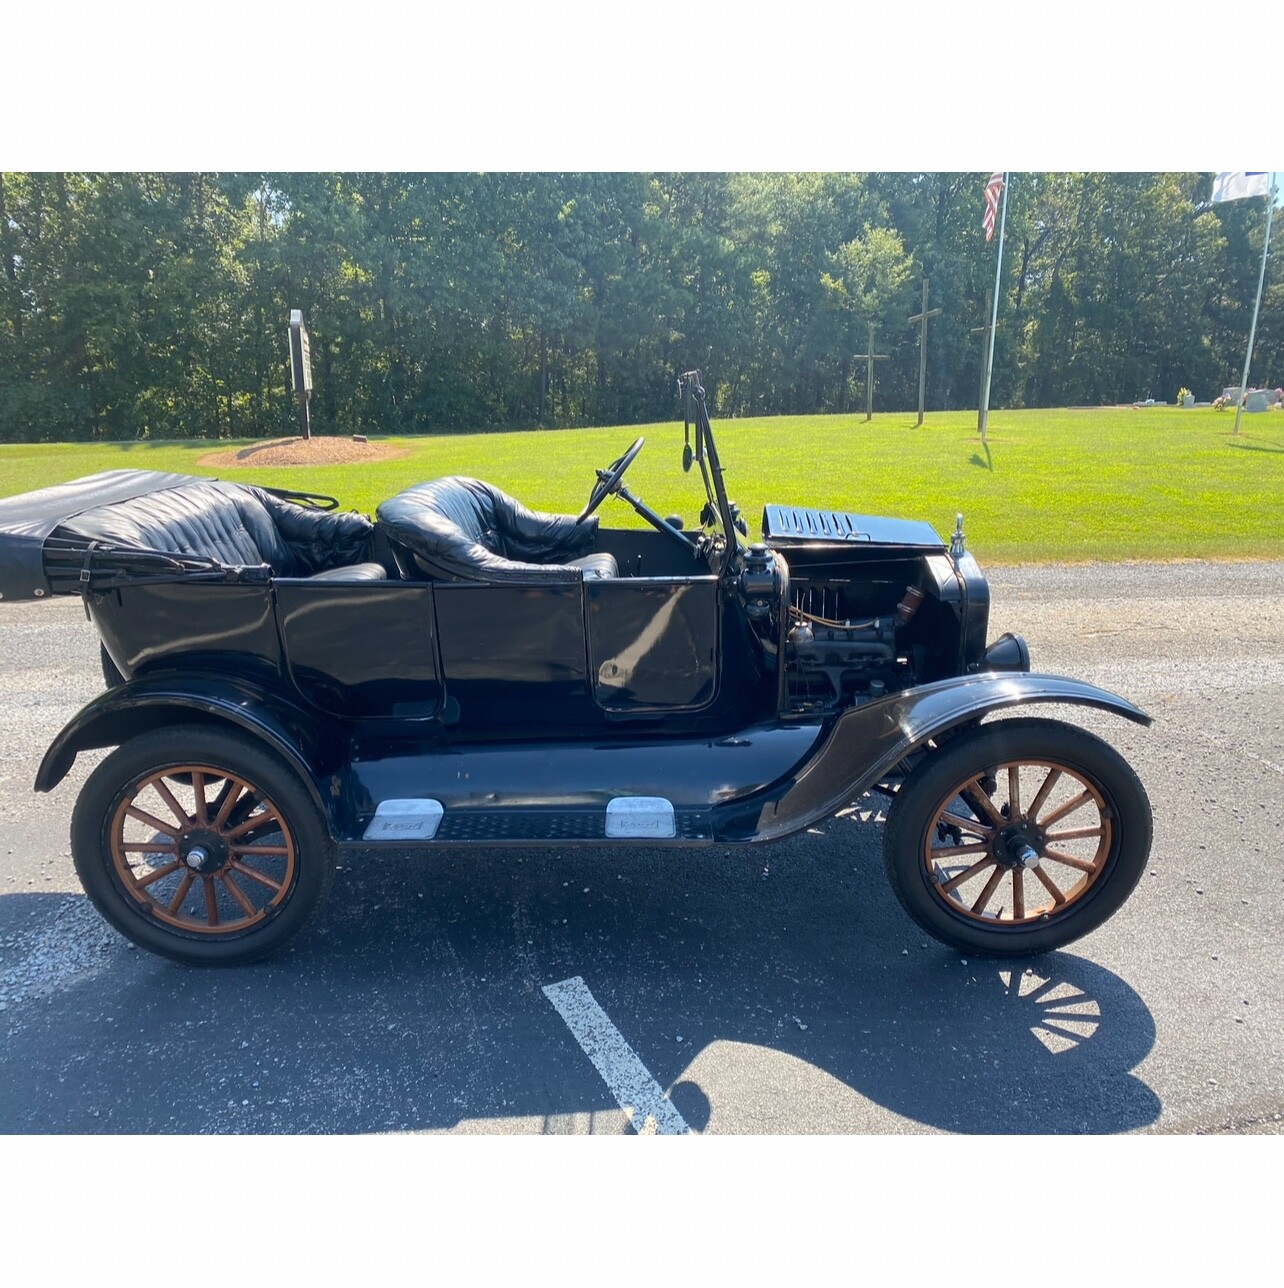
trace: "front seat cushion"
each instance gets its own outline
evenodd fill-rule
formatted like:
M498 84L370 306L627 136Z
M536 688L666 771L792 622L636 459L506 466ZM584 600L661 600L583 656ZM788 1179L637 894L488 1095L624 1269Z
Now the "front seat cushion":
M593 543L597 528L596 515L579 524L572 516L535 513L490 484L463 477L447 477L417 485L380 504L377 511L378 523L392 540L409 550L424 573L441 579L508 583L532 581L559 582L581 581L587 571L580 563ZM588 575L600 577L606 564L598 562L588 569Z

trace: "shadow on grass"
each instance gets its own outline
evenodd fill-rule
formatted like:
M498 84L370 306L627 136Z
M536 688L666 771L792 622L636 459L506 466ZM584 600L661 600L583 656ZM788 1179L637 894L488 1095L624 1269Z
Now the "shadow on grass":
M974 452L970 458L969 463L975 466L986 469L993 473L993 467L992 456L988 444L982 443L982 449L984 453L984 457L978 452Z
M1238 435L1227 435L1228 445L1241 450L1274 453L1284 453L1284 443L1254 435L1244 434Z
M105 448L109 447L124 452L146 452L185 448L191 450L208 451L239 447L257 442L259 440L243 439L214 439L148 439L130 440L101 444Z

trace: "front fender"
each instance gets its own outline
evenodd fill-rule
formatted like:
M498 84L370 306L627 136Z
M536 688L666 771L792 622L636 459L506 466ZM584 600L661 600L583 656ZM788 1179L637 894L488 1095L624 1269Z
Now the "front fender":
M750 796L720 807L714 824L715 839L722 842L770 840L789 835L833 814L883 778L900 760L928 740L968 722L1014 706L1036 703L1060 703L1097 707L1147 726L1152 718L1124 698L1082 681L1040 673L986 672L920 686L856 708L844 714L814 756L786 777Z
M141 678L116 686L91 701L63 728L45 754L34 781L36 791L49 792L61 782L82 750L120 745L138 734L169 725L194 722L231 726L266 744L297 772L326 818L331 815L324 786L330 773L342 763L342 731L331 722L321 722L283 699L255 686L229 679L190 674Z

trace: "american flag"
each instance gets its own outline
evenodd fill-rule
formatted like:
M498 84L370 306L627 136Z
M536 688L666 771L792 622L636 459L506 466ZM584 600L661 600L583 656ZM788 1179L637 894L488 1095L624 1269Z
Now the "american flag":
M991 175L985 189L985 197L986 205L983 221L987 243L993 239L995 220L998 209L1000 197L1004 187L1004 179L1003 172L996 172Z

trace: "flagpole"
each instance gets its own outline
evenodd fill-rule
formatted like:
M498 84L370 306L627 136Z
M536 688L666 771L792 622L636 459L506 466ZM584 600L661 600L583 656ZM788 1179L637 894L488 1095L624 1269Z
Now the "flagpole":
M1240 424L1248 387L1248 379L1258 317L1263 290L1265 272L1270 240L1272 218L1275 199L1274 172L1272 172L1266 196L1267 202L1267 217L1262 260L1260 269L1258 286L1237 406L1234 434L1238 435L1240 431Z
M1006 208L1010 178L1008 172L1004 172L1004 181L993 305L989 336L987 362L980 413L980 433L982 444L986 442L989 403L995 343L1006 213Z

